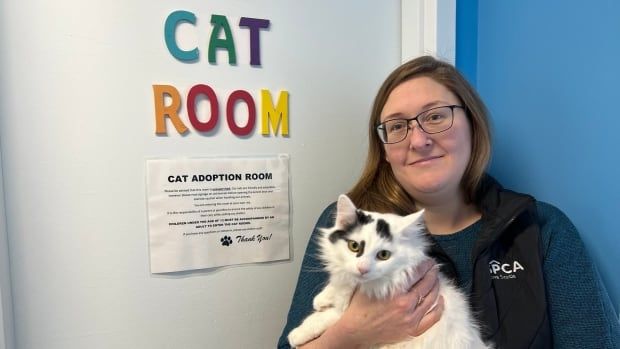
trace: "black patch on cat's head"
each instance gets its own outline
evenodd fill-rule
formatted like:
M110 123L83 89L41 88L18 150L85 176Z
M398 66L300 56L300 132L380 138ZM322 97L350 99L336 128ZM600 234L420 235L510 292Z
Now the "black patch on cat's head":
M332 243L334 243L340 239L345 239L349 232L344 230L336 230L329 235L329 241Z
M358 209L356 211L357 218L357 222L362 225L368 224L375 220L370 216L370 215L363 212L362 210Z
M364 252L365 245L365 241L363 240L359 242L359 250L356 255L358 258L362 256Z
M378 219L376 227L376 230L380 237L381 237L390 241L392 240L392 236L390 231L390 227L388 223L384 220L382 219Z

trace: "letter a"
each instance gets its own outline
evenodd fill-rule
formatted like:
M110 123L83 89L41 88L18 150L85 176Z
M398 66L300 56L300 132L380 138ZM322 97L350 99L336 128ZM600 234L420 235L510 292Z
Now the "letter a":
M213 14L211 18L211 23L213 26L213 30L210 37L208 53L208 59L209 63L214 64L216 63L216 49L221 48L228 50L229 62L230 65L236 65L236 54L234 42L231 30L228 22L225 16ZM223 39L218 38L222 29L224 30L225 36Z
M524 270L524 268L518 261L514 261L513 266L513 272L516 272L518 270Z

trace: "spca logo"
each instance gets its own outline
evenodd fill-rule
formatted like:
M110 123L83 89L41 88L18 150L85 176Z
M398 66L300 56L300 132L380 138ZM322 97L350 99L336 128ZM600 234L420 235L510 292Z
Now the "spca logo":
M510 263L503 263L496 260L491 260L489 263L489 269L492 279L500 280L511 279L516 279L518 271L524 271L525 269L518 261L514 261Z

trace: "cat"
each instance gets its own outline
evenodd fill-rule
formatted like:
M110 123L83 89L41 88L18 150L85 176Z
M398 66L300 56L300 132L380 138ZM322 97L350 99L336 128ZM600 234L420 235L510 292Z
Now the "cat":
M425 232L423 220L423 210L404 216L366 211L356 208L352 201L345 195L340 195L337 202L335 224L332 228L320 229L319 241L320 257L329 275L329 282L313 300L314 312L305 319L302 324L290 332L288 339L291 346L296 347L318 337L330 326L337 321L348 306L351 296L357 287L368 296L382 299L405 292L414 276L415 267L429 258L425 253L430 244ZM444 310L439 321L421 335L400 343L379 346L378 348L431 348L454 349L491 349L481 339L479 329L470 312L466 297L449 281L439 274L440 289L439 294L444 298Z

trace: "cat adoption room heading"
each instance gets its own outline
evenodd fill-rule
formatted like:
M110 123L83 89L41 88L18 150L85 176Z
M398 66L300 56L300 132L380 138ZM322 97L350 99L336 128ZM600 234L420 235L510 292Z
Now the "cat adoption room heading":
M254 132L257 114L260 113L260 131L263 136L278 135L289 137L289 119L288 110L289 92L281 89L275 98L268 89L260 89L259 96L254 96L245 89L237 89L224 96L208 84L199 83L190 87L184 99L176 86L168 84L152 84L154 101L155 135L168 135L168 120L178 134L187 134L191 128L200 133L216 132L220 117L225 118L227 127L234 135L242 137L247 136ZM209 64L218 66L218 58L228 56L228 66L236 66L246 64L253 68L261 68L261 37L270 27L270 19L244 17L238 18L228 18L224 15L214 14L210 16L210 34L205 48L199 40L193 39L195 32L201 29L197 24L197 17L192 11L178 10L169 14L163 24L164 41L169 54L182 64L190 64L206 58ZM209 112L199 113L198 104L206 99ZM238 52L247 52L245 47L249 47L249 57L238 57ZM181 113L181 105L185 100L186 116ZM247 118L235 113L245 113L247 109ZM260 109L257 108L256 97L258 97ZM247 108L235 108L243 104ZM225 106L221 113L220 105ZM240 124L239 120L248 120ZM183 121L184 116L189 122Z

